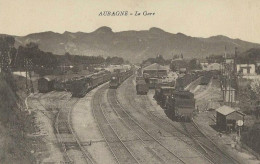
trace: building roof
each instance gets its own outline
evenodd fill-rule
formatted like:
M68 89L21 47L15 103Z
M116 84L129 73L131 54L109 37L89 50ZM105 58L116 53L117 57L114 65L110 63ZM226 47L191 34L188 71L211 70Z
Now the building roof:
M165 66L160 65L160 64L155 63L153 64L152 64L148 66L145 68L143 69L146 70L169 70L169 68Z
M221 115L225 115L225 116L230 114L236 111L236 110L228 106L224 105L225 106L222 106L215 110L218 111L216 112L223 114Z

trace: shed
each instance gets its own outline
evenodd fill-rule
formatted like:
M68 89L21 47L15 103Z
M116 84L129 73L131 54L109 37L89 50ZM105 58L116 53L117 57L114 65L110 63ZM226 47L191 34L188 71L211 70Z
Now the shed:
M153 64L152 64L143 69L143 74L147 74L149 78L154 78L159 77L159 78L163 77L167 77L167 76L169 69L168 67L160 65L160 64L155 63Z
M244 118L245 114L241 112L236 110L233 108L224 105L217 109L216 110L216 123L217 127L221 130L228 131L235 130L237 125L236 126L236 122L239 120L242 120L244 123Z

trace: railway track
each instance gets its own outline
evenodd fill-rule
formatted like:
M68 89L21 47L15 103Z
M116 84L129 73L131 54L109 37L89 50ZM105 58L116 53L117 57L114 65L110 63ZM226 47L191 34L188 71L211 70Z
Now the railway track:
M59 111L56 116L56 120L53 115L54 114L49 114L47 110L45 105L40 101L41 98L45 98L44 99L48 98L52 99L52 101L58 102L65 98L66 98L67 94L60 94L56 92L53 92L51 98L46 94L37 94L36 97L32 98L34 106L35 104L36 106L38 111L42 113L52 122L54 122L54 127L56 132L56 136L58 141L61 145L61 149L62 149L65 162L66 163L75 163L69 152L67 151L71 148L79 148L79 149L82 153L83 158L84 158L86 163L89 163L94 164L95 162L88 153L89 152L85 151L77 135L73 129L71 125L71 113L73 109L73 108L78 101L79 99L74 98L70 99L66 99L66 102L63 103L63 106ZM61 163L65 163L63 162L61 161Z
M73 163L73 160L68 153L68 149L72 146L73 147L78 147L82 153L84 159L87 163L91 163L94 164L95 162L90 155L83 147L77 135L72 127L71 122L71 112L74 106L78 101L80 99L73 98L65 105L67 106L62 109L61 108L59 112L57 115L55 124L55 128L57 133L57 137L59 140L61 144L62 148L64 152L64 156L66 161L70 163Z
M228 155L221 149L210 139L202 133L195 123L193 121L191 122L183 122L181 123L185 130L190 136L192 138L206 151L211 160L215 163L223 163L231 164L231 163L235 164L239 164L240 162Z
M171 126L176 130L194 141L193 143L187 142L181 138L179 136L179 140L180 139L188 144L192 145L193 148L197 150L201 153L204 154L204 157L212 162L217 164L220 163L226 163L230 164L232 163L236 164L240 162L228 155L222 150L212 141L200 131L198 127L192 122L190 123L186 123L182 122L180 123L183 128L182 130L169 120L167 120L159 116L152 112L147 111L149 115L153 117L152 119L154 119L160 127L164 128L167 132L171 132L170 127L165 126L161 126L162 124ZM149 102L148 97L146 96L142 98L145 102Z
M69 100L62 109L58 112L55 123L55 127L57 134L56 133L57 138L61 145L62 149L64 153L65 163L74 163L74 161L73 159L68 152L69 149L77 147L82 153L83 157L86 162L86 163L93 164L95 163L91 156L83 147L77 135L72 127L71 122L71 110L72 112L74 106L78 101L80 99L73 98Z
M109 90L108 93L108 98L110 105L115 111L119 117L123 119L127 125L131 126L130 128L136 131L136 133L143 142L149 142L149 144L153 144L157 149L159 151L163 151L165 156L168 154L169 158L167 159L170 161L165 161L163 162L170 163L186 163L184 160L174 153L161 142L157 136L154 136L147 131L145 127L144 127L131 116L124 108L117 99L116 92L116 90Z
M30 97L30 99L31 99L34 106L36 106L36 108L35 109L40 112L44 115L50 120L53 121L53 117L46 108L47 108L41 101L41 99L47 99L45 98L49 95L48 94L36 93L38 94L34 94L34 97ZM65 94L61 94L63 95L60 95L57 97L50 98L53 99L51 100L57 102L63 99L60 98L63 98L67 95ZM52 95L56 94L55 93L54 91Z
M145 104L142 109L145 111L139 112L144 115L151 120L162 129L176 137L188 145L193 149L198 151L203 157L211 163L217 163L221 162L232 163L240 163L228 155L227 155L220 149L202 133L198 133L198 129L186 130L182 125L177 127L176 125L171 122L171 121L161 117L155 113L149 110L147 106ZM130 105L138 111L138 107L136 103L131 99L128 98L129 102ZM153 106L150 101L149 101L147 96L139 96L143 101L144 102L150 102L150 107L152 107ZM181 136L175 134L180 133L189 138L194 142L192 142L186 140ZM127 91L126 92L128 96L131 91L132 87L128 87ZM219 158L225 159L222 161L216 160ZM215 154L219 154L217 158ZM196 139L201 137L201 140ZM207 143L203 142L206 140ZM183 129L180 128L183 127ZM210 148L213 147L213 149ZM216 151L216 153L213 152ZM188 126L191 127L193 126Z
M178 138L185 142L201 153L207 159L212 163L216 163L217 164L222 163L226 163L230 164L232 163L236 164L240 162L233 158L228 155L222 150L212 141L202 133L194 123L188 123L180 122L181 126L179 127L178 127L173 123L169 120L167 120L159 116L152 112L146 111L150 113L149 115L152 115L153 119L156 120L157 124L161 127L165 129L168 132L170 132L170 128L173 128L187 137L189 137L192 141L193 139L193 143L187 142L181 138L179 136ZM149 101L147 95L144 99L144 101L148 102ZM161 124L165 125L161 126ZM183 127L183 129L179 128ZM169 127L166 126L169 125Z
M130 164L137 163L139 164L139 161L137 159L116 133L114 128L112 126L107 119L107 117L104 113L104 109L102 104L101 103L101 97L104 93L104 90L107 89L108 85L104 85L100 90L100 92L96 93L93 98L92 105L92 110L94 117L98 124L99 129L109 148L117 163L128 163Z

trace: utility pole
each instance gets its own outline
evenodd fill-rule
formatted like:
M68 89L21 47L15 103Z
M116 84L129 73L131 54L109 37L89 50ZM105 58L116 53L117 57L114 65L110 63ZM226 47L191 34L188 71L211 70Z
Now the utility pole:
M28 85L27 78L28 80L27 69L27 58L24 58L24 65L26 78L25 80L27 93L28 95Z

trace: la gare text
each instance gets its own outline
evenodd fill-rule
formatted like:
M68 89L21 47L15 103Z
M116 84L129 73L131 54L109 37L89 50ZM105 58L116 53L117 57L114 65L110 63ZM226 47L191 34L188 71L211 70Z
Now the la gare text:
M141 11L143 12L137 11L133 12L125 11L101 11L98 16L154 16L155 14L155 12Z

